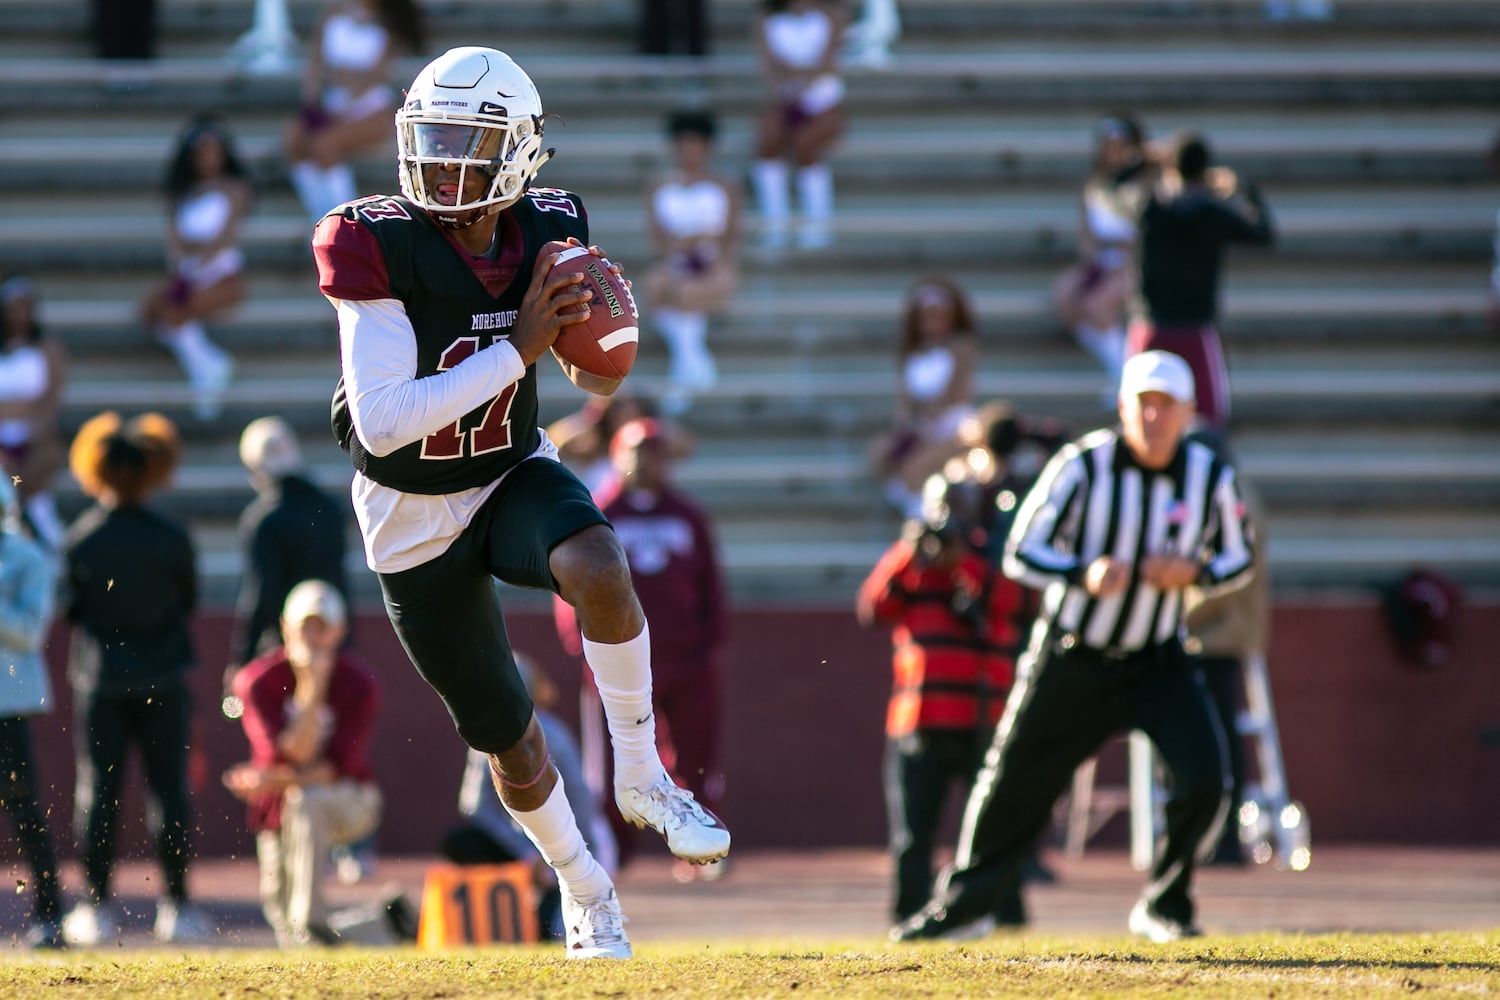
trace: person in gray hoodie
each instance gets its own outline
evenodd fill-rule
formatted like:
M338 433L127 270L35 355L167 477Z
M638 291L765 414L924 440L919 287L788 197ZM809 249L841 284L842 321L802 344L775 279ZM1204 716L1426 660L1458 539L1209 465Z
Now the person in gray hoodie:
M63 946L60 922L62 907L56 857L37 795L37 785L28 717L50 712L54 704L46 663L41 651L53 615L56 574L53 559L41 545L26 534L21 522L21 503L10 476L0 474L0 804L13 822L20 847L31 870L32 922L25 939L34 948L55 948Z

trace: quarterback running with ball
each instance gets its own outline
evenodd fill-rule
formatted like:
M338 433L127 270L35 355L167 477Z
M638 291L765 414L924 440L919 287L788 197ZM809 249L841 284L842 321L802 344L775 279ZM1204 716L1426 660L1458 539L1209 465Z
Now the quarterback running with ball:
M731 837L721 822L669 779L656 752L648 631L621 545L584 487L556 458L556 449L539 429L535 365L564 327L585 317L589 295L574 274L548 275L554 255L537 254L550 239L587 244L587 216L578 196L530 184L552 152L542 146L544 116L535 84L508 56L492 48L454 48L420 70L396 116L401 196L372 196L347 203L320 220L313 239L320 289L338 311L342 377L333 399L333 430L355 465L352 498L369 565L378 575L391 624L418 671L442 698L464 742L488 755L498 796L559 876L570 959L632 955L612 881L586 849L511 654L494 579L553 591L575 608L615 749L615 800L625 818L662 833L674 855L705 864L727 856ZM607 396L620 384L576 369L552 352L572 382L589 392Z

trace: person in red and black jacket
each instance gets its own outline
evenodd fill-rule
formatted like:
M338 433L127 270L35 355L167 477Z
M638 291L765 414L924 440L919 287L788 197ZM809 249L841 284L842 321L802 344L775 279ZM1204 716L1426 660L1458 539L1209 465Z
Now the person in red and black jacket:
M856 611L863 626L892 626L894 683L887 714L887 746L884 773L895 874L894 915L899 922L920 910L931 887L934 837L950 788L966 794L978 770L985 747L1001 715L1012 682L1018 641L1017 614L1024 599L1023 588L1002 576L992 561L984 558L985 533L954 514L958 508L943 500L906 525L902 535L883 556L859 589ZM995 922L1013 926L1026 923L1018 881L994 909Z

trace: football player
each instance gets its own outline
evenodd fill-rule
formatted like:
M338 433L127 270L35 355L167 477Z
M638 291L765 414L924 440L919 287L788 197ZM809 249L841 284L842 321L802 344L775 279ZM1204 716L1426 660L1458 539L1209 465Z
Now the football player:
M628 957L632 954L611 880L589 853L577 828L510 649L493 577L514 585L551 590L575 607L614 745L616 803L627 820L660 831L677 857L704 864L726 857L731 837L721 822L669 779L655 750L648 630L621 547L607 521L537 424L536 364L564 327L586 316L589 294L574 275L548 276L556 255L537 255L548 240L587 243L587 216L576 194L532 186L533 176L554 152L542 146L544 116L535 84L509 56L492 48L458 47L421 69L396 116L401 196L373 196L347 203L320 220L313 239L320 289L338 311L342 375L333 400L333 430L356 467L351 493L369 564L378 575L391 624L421 675L439 693L466 744L488 755L498 796L559 875L569 958ZM581 372L553 353L571 381L587 391L607 396L620 383Z

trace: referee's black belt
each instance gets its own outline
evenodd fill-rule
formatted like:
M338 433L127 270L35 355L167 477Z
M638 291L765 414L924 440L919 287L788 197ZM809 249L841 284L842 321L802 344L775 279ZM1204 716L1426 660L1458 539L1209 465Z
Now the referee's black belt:
M1131 649L1117 646L1099 647L1088 645L1078 633L1068 632L1056 636L1051 643L1052 650L1057 654L1088 658L1110 663L1138 662L1143 664L1165 659L1181 650L1180 643L1173 641Z

